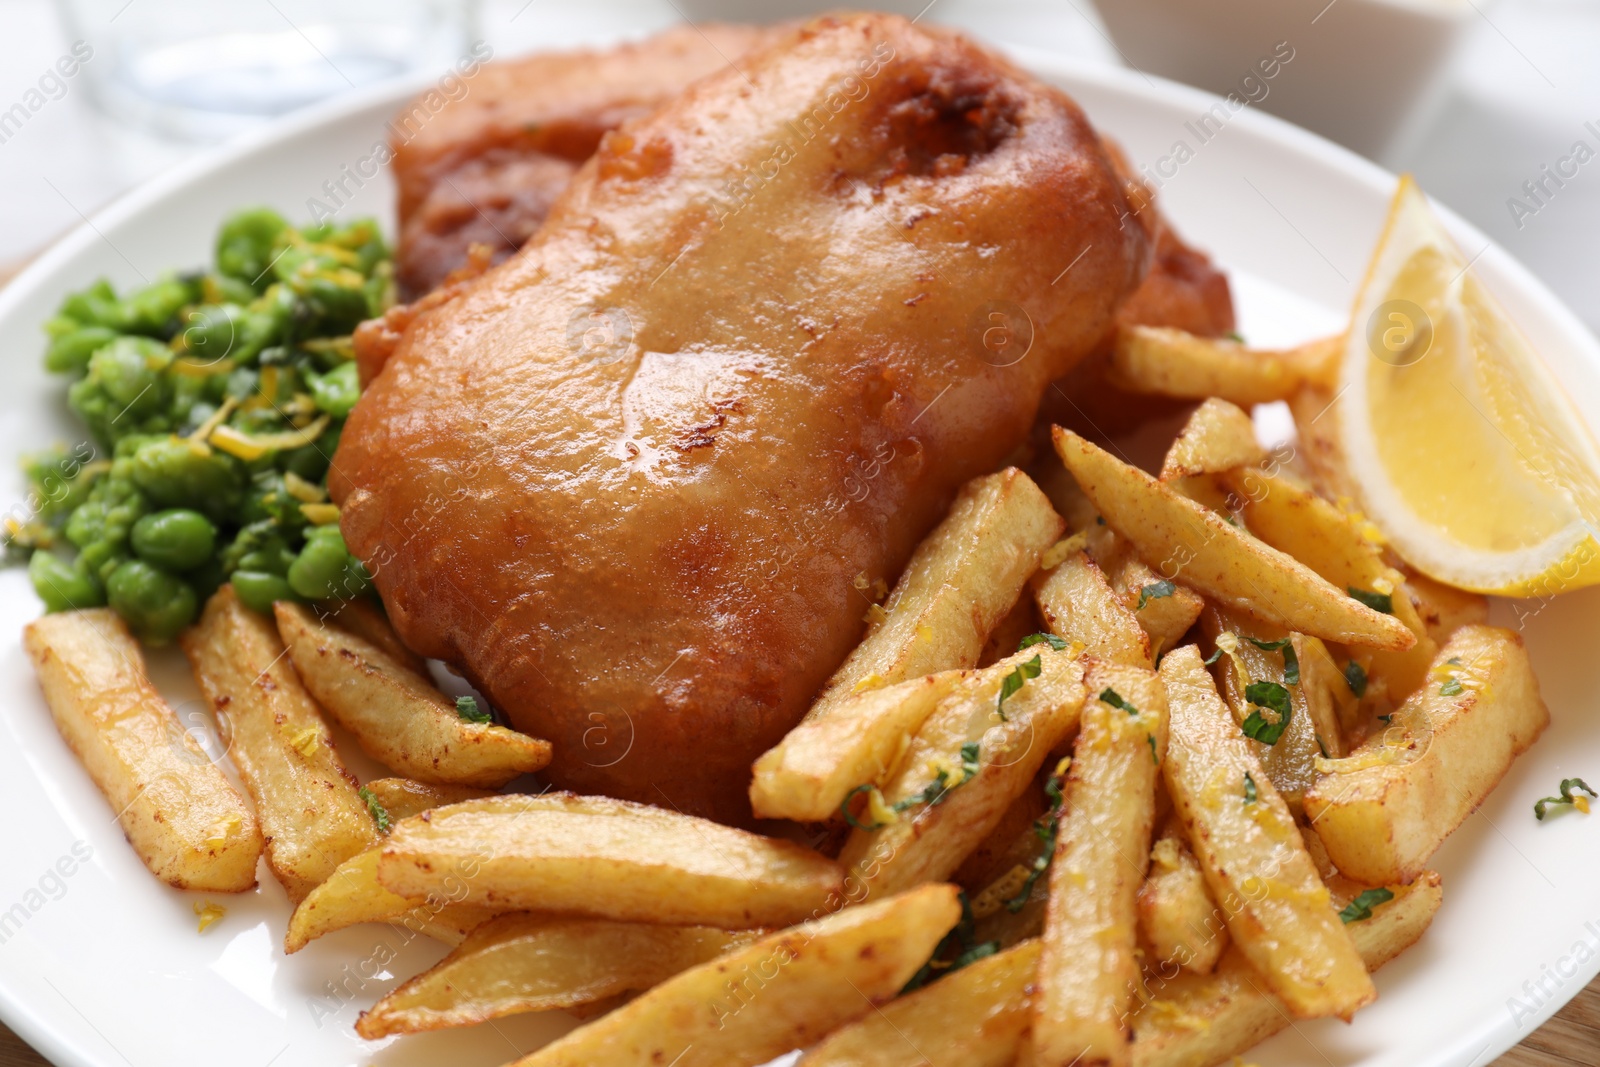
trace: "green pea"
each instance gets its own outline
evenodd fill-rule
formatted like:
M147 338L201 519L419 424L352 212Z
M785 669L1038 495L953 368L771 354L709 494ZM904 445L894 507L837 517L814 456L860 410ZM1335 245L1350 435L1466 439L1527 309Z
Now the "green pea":
M161 279L128 295L122 302L125 317L123 327L132 333L166 336L170 334L174 320L182 308L197 298L199 288L191 282L174 277Z
M276 212L267 208L255 208L238 212L226 220L219 231L215 253L217 268L222 273L259 288L262 277L271 265L275 246L290 228L286 220Z
M237 461L217 451L203 448L182 439L169 437L155 439L142 444L133 455L131 465L131 480L156 504L167 507L184 507L196 509L216 519L226 519L244 498L244 477Z
M97 350L116 340L118 335L113 329L101 326L84 326L56 337L48 347L45 358L45 368L52 373L81 375L87 372L91 358Z
M134 550L145 562L174 571L184 571L198 566L210 558L215 549L217 530L214 524L201 513L190 509L174 508L153 513L140 518L132 527L131 542Z
M61 305L60 314L73 319L85 325L95 325L120 329L126 321L126 315L109 282L102 277L86 289L68 296Z
M360 388L357 365L350 361L322 375L308 373L307 377L311 395L318 407L336 418L344 418L350 413L360 396Z
M35 551L29 561L28 573L35 590L50 612L96 607L105 604L105 592L99 581L90 571L76 567L52 552Z
M361 594L370 586L370 577L363 566L351 556L341 535L335 525L314 528L307 535L305 544L288 571L288 581L296 592L309 599L349 599Z
M198 602L194 589L180 578L141 560L129 560L117 567L106 582L107 601L121 615L135 634L152 645L165 644L178 635L197 615Z
M294 590L286 579L279 575L259 571L237 570L232 575L230 580L239 599L245 606L255 611L265 613L270 612L275 601L298 599Z
M162 397L159 379L161 373L171 362L172 354L166 346L152 339L132 336L121 336L94 352L89 364L90 373L111 400L130 408L137 403L140 411L159 408Z

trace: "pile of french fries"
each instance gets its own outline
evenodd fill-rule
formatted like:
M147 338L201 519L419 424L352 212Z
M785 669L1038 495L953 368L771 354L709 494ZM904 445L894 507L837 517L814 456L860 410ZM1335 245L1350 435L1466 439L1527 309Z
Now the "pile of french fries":
M366 1038L469 1025L520 1012L563 1010L589 1021L519 1064L755 1065L800 1048L804 1065L1205 1067L1227 1062L1296 1019L1351 1016L1377 996L1370 973L1421 938L1443 898L1429 859L1549 722L1518 636L1487 625L1487 601L1413 574L1341 500L1345 483L1333 439L1313 424L1327 405L1335 341L1267 353L1167 330L1133 328L1120 335L1113 367L1119 388L1200 401L1154 476L1060 427L1032 477L1014 468L974 480L919 550L804 720L754 764L749 798L768 836L604 797L496 792L552 758L549 744L461 714L371 606L351 605L335 616L281 603L272 619L247 611L225 586L182 642L249 802L188 736L146 678L138 647L109 610L45 616L25 636L53 714L152 873L179 889L249 890L261 855L294 902L285 951L357 922L397 922L456 946L442 962L383 996L356 1024ZM1267 455L1244 405L1285 399L1299 422L1300 455ZM329 738L330 719L397 776L357 785Z

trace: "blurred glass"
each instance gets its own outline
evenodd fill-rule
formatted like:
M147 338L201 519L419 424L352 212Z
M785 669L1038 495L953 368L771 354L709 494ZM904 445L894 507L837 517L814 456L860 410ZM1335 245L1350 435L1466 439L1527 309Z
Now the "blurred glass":
M477 0L58 0L58 9L69 39L82 39L94 48L95 61L83 67L97 104L110 116L169 136L208 141L225 139L283 114L361 86L419 70L443 69L465 52L476 29Z

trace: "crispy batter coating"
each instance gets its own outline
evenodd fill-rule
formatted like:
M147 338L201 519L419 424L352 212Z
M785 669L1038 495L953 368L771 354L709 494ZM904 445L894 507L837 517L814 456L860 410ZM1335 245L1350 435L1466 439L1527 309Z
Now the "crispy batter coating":
M820 18L607 137L524 249L408 330L348 421L329 479L349 545L370 567L397 629L413 650L454 663L521 727L555 742L554 782L734 820L746 818L749 762L787 731L861 634L867 602L853 579L893 578L965 480L994 468L1028 436L1042 390L1093 347L1144 273L1152 244L1088 121L1069 99L965 39L888 15Z
M486 245L497 263L521 246L540 224L577 169L594 152L604 134L661 106L695 79L721 70L778 31L756 27L709 24L697 27L677 26L643 41L601 50L538 54L485 66L467 83L467 94L432 114L408 104L391 126L400 224L396 274L404 299L413 299L438 287L449 273L465 265L470 245Z

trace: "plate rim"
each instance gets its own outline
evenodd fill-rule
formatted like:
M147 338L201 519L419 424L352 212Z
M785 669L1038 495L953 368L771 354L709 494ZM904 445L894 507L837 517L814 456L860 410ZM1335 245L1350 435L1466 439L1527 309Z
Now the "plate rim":
M30 299L48 292L66 262L104 238L102 231L134 217L155 204L211 179L216 173L256 153L292 145L298 138L372 109L394 106L427 86L434 76L424 73L385 81L287 115L234 141L212 148L129 190L93 212L55 241L0 289L0 321L16 314ZM1185 106L1201 113L1224 98L1218 95L1131 68L1070 59L1033 46L987 42L1025 70L1070 92L1081 85L1155 107ZM1468 240L1503 271L1551 324L1575 343L1580 359L1600 372L1600 340L1559 297L1516 257L1453 210L1429 198L1456 241ZM1319 135L1253 107L1245 107L1231 120L1262 138L1384 195L1398 179L1393 172ZM1571 983L1534 1013L1531 1027L1520 1027L1498 1013L1440 1045L1438 1055L1426 1067L1480 1064L1491 1047L1497 1057L1544 1024L1600 975L1599 956ZM95 1059L70 1032L52 1027L12 977L0 968L0 1020L58 1067L108 1067L108 1061Z

